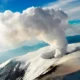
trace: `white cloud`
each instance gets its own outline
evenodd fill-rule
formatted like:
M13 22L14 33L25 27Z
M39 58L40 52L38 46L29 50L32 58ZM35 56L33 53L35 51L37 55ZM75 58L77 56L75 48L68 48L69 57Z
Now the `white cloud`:
M66 11L66 12L69 16L70 21L71 20L74 19L72 20L79 19L80 19L80 6L75 6L77 7L74 7Z
M34 37L35 37L40 40L42 40L50 44L51 45L55 45L55 47L60 48L65 48L67 44L66 37L65 39L65 34L64 32L65 30L68 26L67 18L68 18L67 14L66 14L61 10L57 10L55 11L54 9L50 9L36 8L32 7L30 8L29 8L25 10L21 13L17 12L14 13L8 10L3 13L0 13L0 45L4 47L4 46L8 47L8 46L10 47L18 45L25 41L32 39Z
M54 2L48 4L43 6L44 7L50 8L59 9L60 8L61 9L68 14L69 18L69 20L76 19L80 19L80 14L79 16L80 12L80 1L78 0L58 0L58 1L54 3Z
M59 0L56 2L52 2L46 5L44 5L44 7L53 8L55 9L62 8L62 6L64 6L68 4L69 3L76 1L77 0Z
M71 14L76 12L80 11L80 6L73 8L67 11L67 13Z

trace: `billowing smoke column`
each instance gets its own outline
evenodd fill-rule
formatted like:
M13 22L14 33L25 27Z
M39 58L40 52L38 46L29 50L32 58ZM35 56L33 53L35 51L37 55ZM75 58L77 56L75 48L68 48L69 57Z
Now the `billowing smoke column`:
M0 41L1 45L12 45L17 43L21 43L22 42L30 39L35 36L36 36L37 39L42 40L50 44L50 45L55 47L57 53L60 52L62 54L66 52L67 42L64 31L66 31L64 30L68 27L68 23L67 20L68 16L61 10L47 9L48 8L43 9L45 8L38 8L32 7L30 8L29 8L25 10L21 13L17 12L14 13L8 10L3 13L0 13ZM54 55L57 56L57 55L58 54Z

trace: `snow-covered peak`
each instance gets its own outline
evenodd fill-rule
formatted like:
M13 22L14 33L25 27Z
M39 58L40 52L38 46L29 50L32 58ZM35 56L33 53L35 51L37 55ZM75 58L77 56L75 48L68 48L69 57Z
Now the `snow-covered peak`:
M73 44L69 44L67 48L67 54L62 57L56 58L53 57L49 59L45 59L42 57L40 56L45 53L49 55L49 54L51 55L53 54L54 56L53 51L54 50L49 47L51 46L44 47L36 51L28 53L22 56L17 57L10 59L7 61L1 64L0 65L0 80L33 80L37 78L37 80L39 80L39 79L41 75L43 76L41 80L46 80L45 77L47 78L48 76L51 77L51 75L55 75L52 77L68 74L74 72L80 69L80 43L77 43ZM58 68L54 70L49 74L47 75L49 76L46 75L48 72L56 67L58 66Z

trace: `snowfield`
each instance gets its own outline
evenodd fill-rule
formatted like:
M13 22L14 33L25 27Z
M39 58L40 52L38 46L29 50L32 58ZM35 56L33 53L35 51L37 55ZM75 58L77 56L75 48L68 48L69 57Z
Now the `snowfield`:
M44 53L51 54L55 55L53 54L53 50L49 50L51 49L50 46L44 47L36 51L28 53L25 55L17 57L10 59L7 61L1 64L0 65L0 80L45 80L49 79L47 80L54 78L58 76L66 76L64 75L69 74L77 71L80 70L80 43L77 43L73 44L69 44L67 50L67 54L62 57L56 58L52 57L54 58L46 59L45 59L40 56ZM56 79L58 78L54 79L54 80L58 80ZM60 79L62 79L61 77Z

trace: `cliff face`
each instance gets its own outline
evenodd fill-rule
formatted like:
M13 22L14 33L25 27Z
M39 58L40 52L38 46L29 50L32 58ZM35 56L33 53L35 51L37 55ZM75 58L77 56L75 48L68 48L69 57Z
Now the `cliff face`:
M66 75L77 71L80 70L80 43L76 43L78 44L70 44L68 45L67 54L65 56L57 58L45 59L44 60L41 56L41 54L46 53L49 51L52 53L54 51L50 50L50 47L48 46L33 52L31 52L25 55L13 58L1 64L0 65L0 80L63 80L63 77Z

